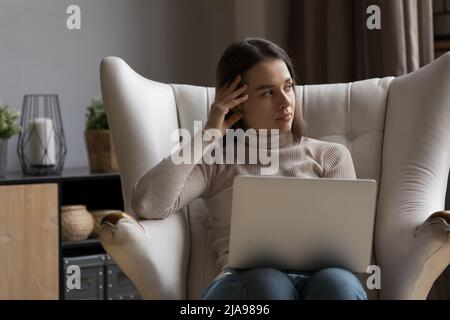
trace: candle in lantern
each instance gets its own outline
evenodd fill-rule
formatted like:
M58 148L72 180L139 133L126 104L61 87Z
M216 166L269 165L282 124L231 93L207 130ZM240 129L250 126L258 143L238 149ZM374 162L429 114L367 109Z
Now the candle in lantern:
M32 166L52 166L56 164L55 157L55 141L53 125L52 119L46 118L35 118L29 122L28 126L28 130L30 130L30 139L27 145L27 157L30 162Z

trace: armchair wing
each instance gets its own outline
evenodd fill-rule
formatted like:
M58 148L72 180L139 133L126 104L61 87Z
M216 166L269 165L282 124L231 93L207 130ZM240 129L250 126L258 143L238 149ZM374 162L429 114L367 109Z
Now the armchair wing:
M443 212L450 161L450 52L415 72L394 79L390 85L387 104L382 159L382 170L375 236L377 260L381 268L382 280L381 298L390 299L425 299L434 282L442 271L447 267L450 261L449 223L449 212Z

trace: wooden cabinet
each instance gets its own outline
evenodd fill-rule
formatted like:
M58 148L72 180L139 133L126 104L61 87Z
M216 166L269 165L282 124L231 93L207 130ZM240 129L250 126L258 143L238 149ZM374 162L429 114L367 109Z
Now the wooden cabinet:
M0 186L0 271L0 299L59 299L59 285L58 276L59 272L58 237L58 185L54 183L43 183L41 184L24 184Z
M92 238L83 241L71 242L62 242L61 236L60 217L61 207L65 205L74 205L81 204L86 205L88 210L99 210L104 209L123 210L123 201L119 173L91 174L88 168L64 170L62 174L57 176L24 176L20 173L12 173L0 179L0 300L19 299L60 299L64 297L65 281L63 258L105 253L98 239Z

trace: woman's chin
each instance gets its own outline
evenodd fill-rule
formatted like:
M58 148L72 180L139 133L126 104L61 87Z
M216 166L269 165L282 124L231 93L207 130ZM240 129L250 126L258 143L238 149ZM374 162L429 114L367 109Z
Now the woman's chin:
M285 124L281 124L277 126L279 130L280 135L281 134L288 133L291 131L291 127L292 127L291 123L287 123Z
M288 125L278 126L270 130L276 130L276 129L278 130L278 134L285 134L291 132L291 126L290 124ZM269 135L271 132L273 131L269 131Z

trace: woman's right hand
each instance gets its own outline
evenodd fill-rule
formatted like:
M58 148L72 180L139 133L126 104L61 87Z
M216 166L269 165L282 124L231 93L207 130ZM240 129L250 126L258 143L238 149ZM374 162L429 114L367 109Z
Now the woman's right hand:
M241 77L239 74L231 84L220 89L216 96L215 100L211 107L207 121L203 130L214 129L218 129L222 133L222 137L226 133L226 129L230 129L234 124L242 118L243 113L240 111L234 111L232 116L227 119L224 118L230 110L236 107L248 99L248 93L240 98L236 98L243 93L247 88L246 84L237 89L236 88L241 81Z

